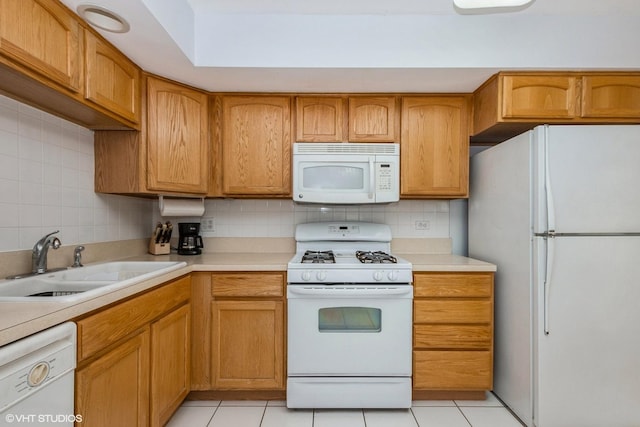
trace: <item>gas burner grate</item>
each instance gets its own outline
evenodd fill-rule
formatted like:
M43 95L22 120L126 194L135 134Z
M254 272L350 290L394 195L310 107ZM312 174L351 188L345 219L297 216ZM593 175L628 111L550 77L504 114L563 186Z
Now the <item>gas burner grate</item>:
M307 250L302 257L301 263L319 263L324 264L335 263L335 256L332 250L326 251L315 251Z
M356 251L356 256L358 260L362 263L397 263L397 259L391 255L381 251Z

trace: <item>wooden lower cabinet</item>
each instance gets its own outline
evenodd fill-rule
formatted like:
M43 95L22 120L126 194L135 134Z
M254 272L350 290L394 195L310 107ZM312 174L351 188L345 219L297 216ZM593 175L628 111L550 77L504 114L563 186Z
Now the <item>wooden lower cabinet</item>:
M76 406L75 413L82 415L82 422L76 425L83 426L102 427L121 426L144 427L149 426L149 327L143 329L135 336L126 340L115 348L76 371Z
M193 310L192 336L200 337L192 341L191 384L193 394L202 398L276 398L283 399L285 387L285 301L284 292L285 272L219 272L213 273L194 273L192 282Z
M190 304L182 306L155 322L151 326L151 351L150 396L150 417L152 426L164 426L186 397L190 390Z
M191 287L189 276L185 276L125 301L75 320L78 327L78 367L76 371L76 413L84 416L79 426L106 427L119 426L160 427L166 423L190 391L190 356L191 310L189 302Z
M448 272L414 273L414 324L413 379L414 397L437 396L437 392L458 392L461 397L465 393L482 392L493 389L493 273L489 272L468 273Z

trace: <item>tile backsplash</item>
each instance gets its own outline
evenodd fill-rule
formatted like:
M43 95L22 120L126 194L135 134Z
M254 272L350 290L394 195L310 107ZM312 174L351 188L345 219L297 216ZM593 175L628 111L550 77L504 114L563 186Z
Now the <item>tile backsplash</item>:
M148 200L119 196L96 194L94 190L94 160L93 131L84 128L6 97L0 95L0 236L0 251L11 251L31 249L36 241L45 234L60 229L59 237L64 245L93 243L147 237L152 221L152 202Z

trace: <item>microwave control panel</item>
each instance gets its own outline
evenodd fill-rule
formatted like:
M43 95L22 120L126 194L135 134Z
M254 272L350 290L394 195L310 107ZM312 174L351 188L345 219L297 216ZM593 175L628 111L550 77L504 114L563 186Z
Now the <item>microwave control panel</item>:
M384 192L393 191L394 187L394 165L390 163L376 163L375 174L376 172L376 192Z

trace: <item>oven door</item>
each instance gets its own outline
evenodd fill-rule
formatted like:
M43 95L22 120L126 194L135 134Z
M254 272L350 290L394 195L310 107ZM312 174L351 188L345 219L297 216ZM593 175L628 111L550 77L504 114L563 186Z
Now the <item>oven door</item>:
M357 285L309 286L289 285L287 289L288 303L288 376L411 376L412 334L412 286Z

